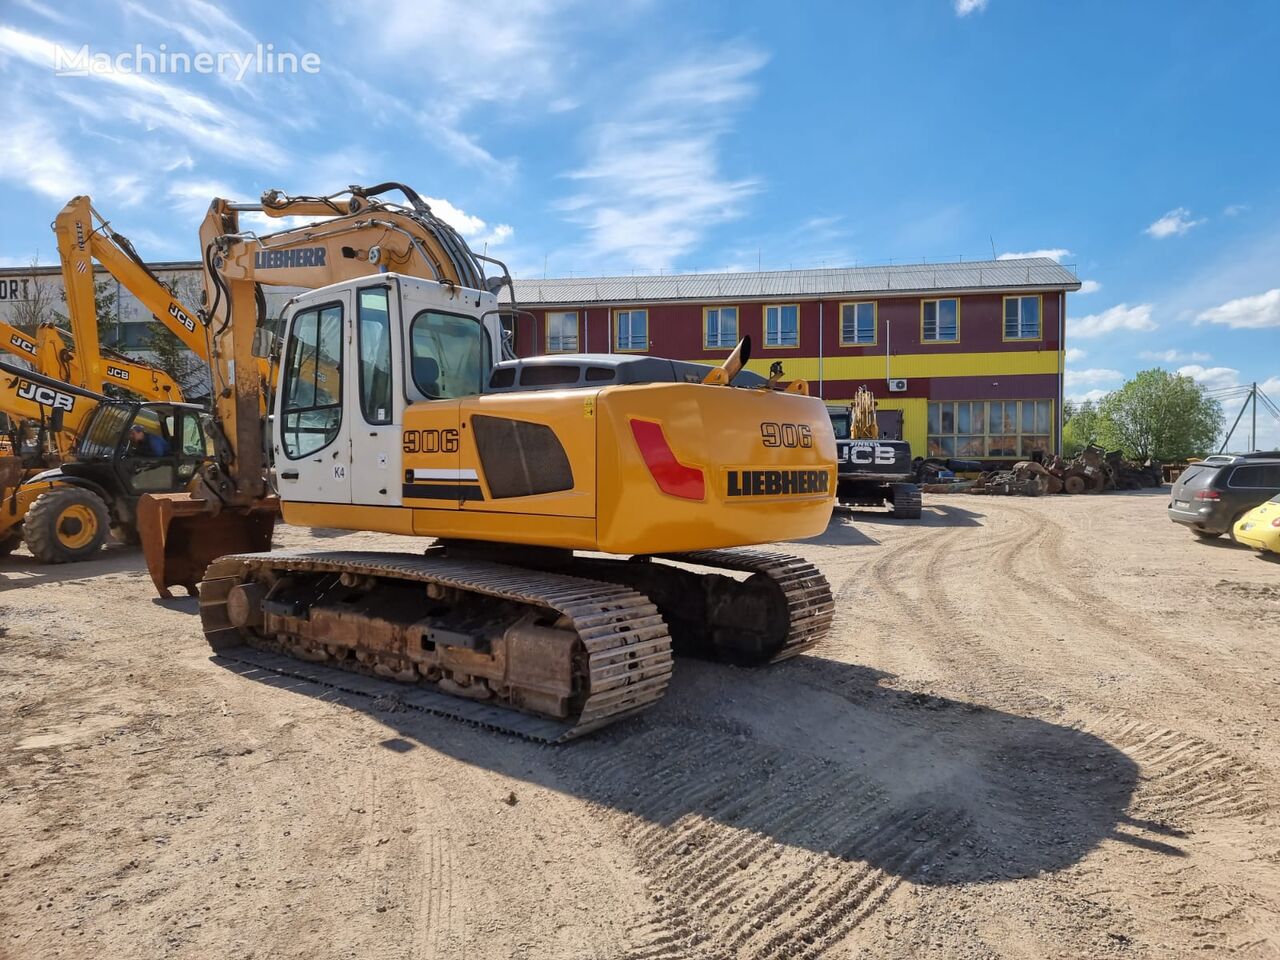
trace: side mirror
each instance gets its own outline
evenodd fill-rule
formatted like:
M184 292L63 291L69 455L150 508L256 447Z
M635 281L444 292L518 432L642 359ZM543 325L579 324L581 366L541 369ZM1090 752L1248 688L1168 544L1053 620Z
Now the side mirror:
M63 432L64 428L65 411L61 408L57 408L52 411L50 418L50 428L52 432L57 433Z
M276 345L276 337L272 331L264 327L260 327L255 330L252 351L253 356L258 358L269 359L273 358L273 351Z

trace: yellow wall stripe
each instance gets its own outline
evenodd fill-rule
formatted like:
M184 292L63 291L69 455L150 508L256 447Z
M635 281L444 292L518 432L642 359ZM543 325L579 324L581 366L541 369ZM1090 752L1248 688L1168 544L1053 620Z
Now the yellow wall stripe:
M893 354L889 363L890 376L894 378L1022 375L1033 374L1058 374L1061 354L1052 350L1021 350L981 353ZM821 362L821 377L824 381L841 380L885 380L885 356L869 355L828 357ZM804 378L815 384L819 378L819 360L815 357L784 357L753 358L746 366L752 371L767 377L771 363L781 358L785 371L784 379Z

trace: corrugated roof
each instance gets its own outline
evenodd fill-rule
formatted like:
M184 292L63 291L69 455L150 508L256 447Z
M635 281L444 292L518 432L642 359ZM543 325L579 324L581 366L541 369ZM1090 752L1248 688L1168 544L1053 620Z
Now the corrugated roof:
M802 270L571 278L515 279L517 301L526 304L631 303L649 301L697 300L858 295L898 295L928 292L1028 288L1078 290L1081 281L1069 270L1048 257L1004 260L892 265Z

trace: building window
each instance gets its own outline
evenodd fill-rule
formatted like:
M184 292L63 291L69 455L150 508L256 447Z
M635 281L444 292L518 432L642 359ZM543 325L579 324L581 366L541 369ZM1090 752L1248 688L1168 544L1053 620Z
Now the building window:
M1052 400L1010 400L993 401L929 402L927 413L928 455L970 459L1006 457L1030 458L1035 450L1050 451Z
M615 349L624 352L638 352L647 350L649 346L648 329L648 310L620 310L615 312Z
M957 299L928 300L922 301L922 342L957 342L959 326L959 305Z
M704 349L731 349L736 345L738 338L738 309L734 307L712 307L704 309Z
M860 345L874 345L877 341L877 324L876 320L877 306L875 302L859 302L855 303L841 303L840 308L840 342L841 346Z
M1004 340L1039 340L1041 336L1042 299L1039 295L1004 297Z
M765 347L798 348L798 305L790 304L788 305L768 305L764 308L765 314Z
M548 353L572 353L578 351L578 341L579 331L578 312L550 312L546 314L546 348Z

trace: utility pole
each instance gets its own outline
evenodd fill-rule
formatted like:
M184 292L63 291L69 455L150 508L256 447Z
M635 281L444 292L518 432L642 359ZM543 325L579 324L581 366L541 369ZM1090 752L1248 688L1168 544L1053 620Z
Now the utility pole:
M1250 396L1252 403L1252 418L1251 435L1250 452L1257 451L1256 435L1257 419L1257 384L1255 380L1252 384Z

